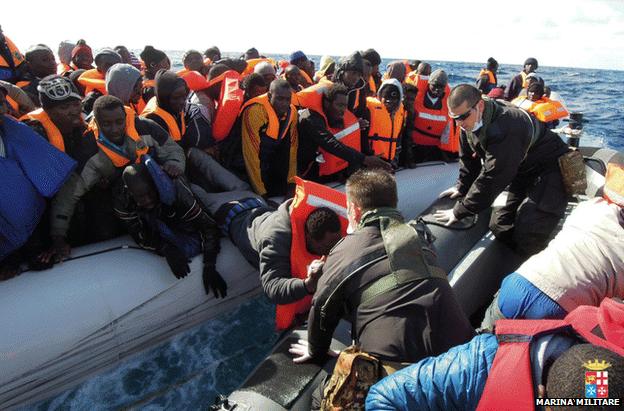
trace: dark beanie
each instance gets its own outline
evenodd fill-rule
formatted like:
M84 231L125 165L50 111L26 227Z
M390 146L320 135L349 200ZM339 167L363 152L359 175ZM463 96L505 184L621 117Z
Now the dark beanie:
M180 86L187 86L184 80L171 71L160 69L155 76L155 92L159 106L163 107L167 107L171 94Z
M140 58L145 62L146 66L148 66L153 63L155 64L161 61L167 57L167 56L163 51L156 49L152 46L148 45L144 49L140 54Z
M364 70L363 65L364 65L362 56L360 52L356 52L346 57L341 59L338 65L338 69L342 72L349 71L356 71L362 74Z
M488 65L498 65L498 64L497 60L492 57L489 57L487 61Z
M524 63L525 66L530 64L535 65L536 69L538 66L538 60L532 57L531 58L527 58Z
M366 50L361 53L362 54L362 58L368 61L369 61L372 66L379 65L381 64L381 58L378 52L375 50L371 48Z

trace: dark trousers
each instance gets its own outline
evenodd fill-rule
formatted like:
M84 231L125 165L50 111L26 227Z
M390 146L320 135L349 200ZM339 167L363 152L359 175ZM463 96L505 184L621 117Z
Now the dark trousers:
M504 242L520 254L527 256L533 255L545 248L566 209L568 197L565 191L559 167L546 170L535 176L517 176L510 185L506 205L491 215L490 227L496 238Z

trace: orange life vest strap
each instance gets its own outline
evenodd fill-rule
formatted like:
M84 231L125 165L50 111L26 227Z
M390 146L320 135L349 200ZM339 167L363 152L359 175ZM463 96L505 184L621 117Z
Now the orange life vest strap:
M81 74L77 81L85 88L85 95L89 94L92 90L97 90L104 95L108 94L107 93L105 85L105 76L96 69L90 69Z
M179 127L175 118L168 112L158 106L157 97L153 96L149 101L143 110L141 114L142 117L146 117L150 114L154 114L160 118L166 123L168 131L174 141L180 141L186 131L186 127L184 113L180 113L181 123Z
M20 120L29 119L38 121L44 128L46 132L49 142L60 151L65 152L65 147L63 137L60 131L52 121L47 113L41 108L24 115Z
M294 114L296 111L295 105L291 104L289 114L288 112L287 126L284 127L281 134L279 134L280 126L280 122L269 100L268 93L266 93L251 99L244 103L241 109L241 113L248 107L254 104L258 104L262 105L268 117L268 125L265 134L275 140L282 140L287 135L294 120Z
M135 155L134 162L139 163L143 155L148 153L149 148L142 140L137 132L135 124L136 114L132 108L125 106L124 110L126 114L126 135L135 142ZM104 152L111 161L115 167L119 168L127 165L130 163L131 159L118 153L110 149L99 140L99 130L95 118L89 123L88 130L93 132L99 148Z

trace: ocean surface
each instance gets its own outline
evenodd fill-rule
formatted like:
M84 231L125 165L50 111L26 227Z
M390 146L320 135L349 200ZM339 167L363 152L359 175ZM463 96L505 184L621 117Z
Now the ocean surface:
M176 410L207 409L213 402L217 394L227 394L236 388L271 349L279 336L274 330L274 307L264 296L249 300L234 311L178 335L171 340L134 356L114 369L92 378L74 388L54 397L22 409L27 410L106 410L119 409ZM586 123L581 141L582 145L602 146L624 150L624 71L617 71L552 67L540 67L538 73L553 90L560 94L569 110L583 112ZM448 72L451 85L473 83L482 65L475 63L445 62L431 62L433 69L441 68ZM498 72L499 83L506 84L520 71L521 66L502 65ZM184 52L168 51L176 69L181 68L180 59ZM312 56L318 68L319 56ZM288 57L278 55L270 57L280 59ZM382 67L386 66L389 60L384 60ZM519 61L523 61L524 56L519 56Z

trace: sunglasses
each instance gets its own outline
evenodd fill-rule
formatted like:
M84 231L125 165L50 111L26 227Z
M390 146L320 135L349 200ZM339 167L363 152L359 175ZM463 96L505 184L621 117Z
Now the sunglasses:
M465 112L463 114L455 116L451 116L449 117L456 121L462 121L468 118L470 115L472 111L476 106L478 104L478 100L476 103Z

